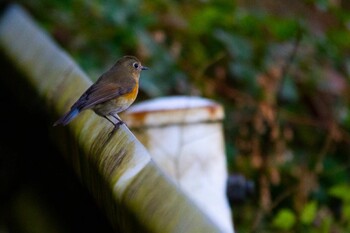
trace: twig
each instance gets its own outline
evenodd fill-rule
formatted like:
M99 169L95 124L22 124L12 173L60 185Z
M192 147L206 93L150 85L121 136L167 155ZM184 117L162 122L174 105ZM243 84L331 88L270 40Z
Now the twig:
M300 27L299 26L296 33L296 37L294 42L293 49L286 62L283 68L282 69L281 75L281 79L278 90L277 97L277 101L278 107L281 103L282 99L282 88L285 81L288 73L290 70L291 65L295 59L302 37L302 31Z

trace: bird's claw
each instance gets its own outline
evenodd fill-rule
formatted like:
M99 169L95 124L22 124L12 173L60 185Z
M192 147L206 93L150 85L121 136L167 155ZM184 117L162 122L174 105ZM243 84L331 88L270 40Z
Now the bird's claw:
M112 130L109 134L109 138L110 137L119 129L121 125L126 124L122 121L120 121L114 124L114 128Z

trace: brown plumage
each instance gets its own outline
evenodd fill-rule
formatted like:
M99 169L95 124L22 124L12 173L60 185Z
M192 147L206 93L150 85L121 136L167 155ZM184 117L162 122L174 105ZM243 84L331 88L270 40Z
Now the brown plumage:
M66 125L71 121L82 111L86 109L92 109L96 114L105 118L113 124L116 130L123 122L116 114L125 110L134 102L138 93L139 81L140 74L142 70L147 70L148 68L141 65L140 61L136 57L130 56L124 56L115 63L108 71L101 75L97 81L85 91L82 95L73 105L69 111L54 123L54 126L59 125ZM117 122L112 121L109 117L113 117Z

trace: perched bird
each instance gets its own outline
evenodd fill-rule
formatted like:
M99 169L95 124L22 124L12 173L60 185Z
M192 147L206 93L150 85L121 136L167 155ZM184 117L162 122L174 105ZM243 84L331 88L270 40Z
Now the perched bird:
M66 125L71 121L82 111L88 109L92 109L96 114L105 118L114 125L114 130L118 129L120 125L124 123L116 114L125 110L134 102L138 93L140 72L143 70L147 70L148 68L141 65L141 62L135 56L125 56L120 59L106 72L101 75L98 80L85 91L82 95L72 106L70 110L53 124L53 126L60 125ZM115 122L110 118L113 118L117 121Z

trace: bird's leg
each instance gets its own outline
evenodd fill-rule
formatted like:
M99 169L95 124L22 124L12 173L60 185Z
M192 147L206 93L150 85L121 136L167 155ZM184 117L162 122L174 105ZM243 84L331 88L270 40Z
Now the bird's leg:
M109 134L109 138L111 138L115 132L119 129L120 125L124 123L123 121L122 121L118 118L115 116L111 115L109 116L114 116L112 117L118 120L118 122L116 122L116 123L106 116L103 117L113 124L114 128L113 129Z
M125 124L119 117L119 116L112 114L110 115L118 121L117 123L114 123L114 128L115 126L114 130L118 130L120 126L120 125Z
M102 116L115 126L116 123L114 122L106 116Z

